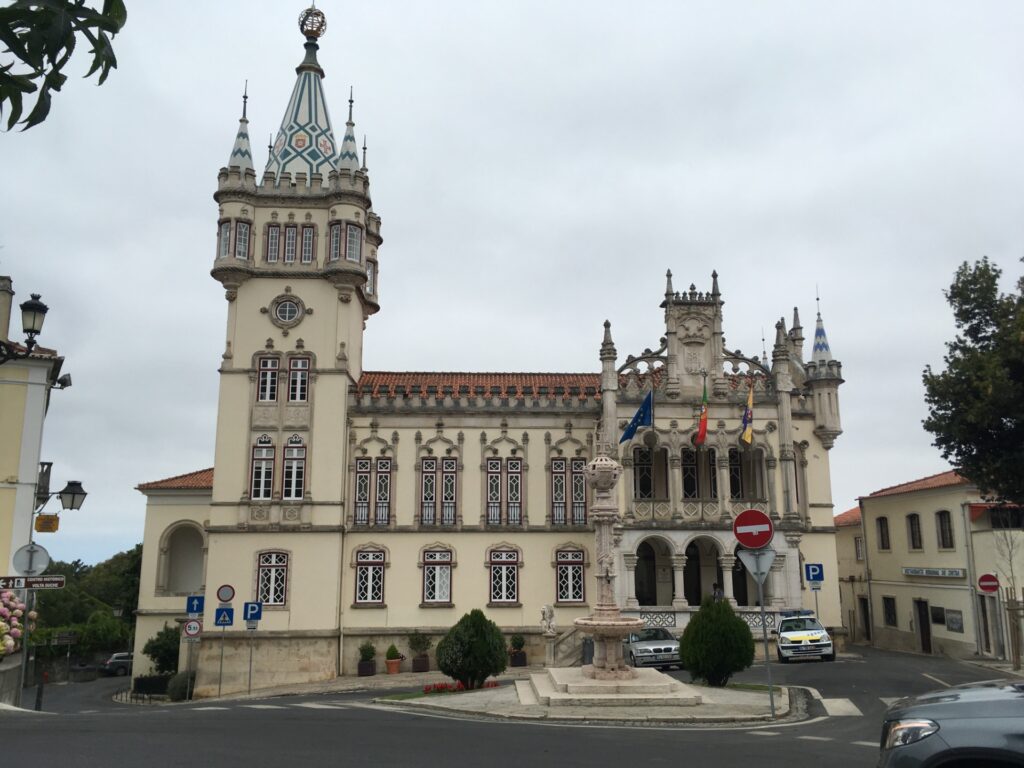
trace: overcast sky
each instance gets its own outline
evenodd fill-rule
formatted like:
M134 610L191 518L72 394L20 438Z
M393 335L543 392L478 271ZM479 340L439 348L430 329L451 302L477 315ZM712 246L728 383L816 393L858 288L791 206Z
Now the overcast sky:
M808 339L813 336L816 288L834 356L843 362L842 434L831 453L835 511L847 510L859 495L947 469L923 428L922 368L939 365L954 326L942 293L960 262L988 255L1016 279L1024 252L1023 7L1019 3L537 2L373 2L320 2L329 23L319 51L332 118L340 141L349 86L354 85L356 132L367 135L374 208L382 216L381 311L367 322L365 365L370 370L597 371L603 320L610 319L620 358L659 344L665 271L671 267L677 288L709 289L712 269L720 274L727 346L758 355L776 320L799 306ZM0 273L13 276L17 305L35 291L51 306L41 343L59 349L75 386L53 394L42 457L53 462L53 486L78 478L90 493L83 510L62 516L61 532L41 538L53 557L95 562L142 540L145 502L135 485L212 465L219 365L225 334L224 289L209 276L216 244L216 172L228 159L248 78L250 131L258 170L267 162L266 138L279 126L303 52L296 22L303 3L230 0L199 4L129 1L129 22L114 42L120 66L102 87L83 79L87 47L44 125L1 137Z

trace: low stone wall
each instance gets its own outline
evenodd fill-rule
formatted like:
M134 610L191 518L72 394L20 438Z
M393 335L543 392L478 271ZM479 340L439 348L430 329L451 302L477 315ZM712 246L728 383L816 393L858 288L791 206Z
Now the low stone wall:
M0 659L0 704L15 705L17 702L21 668L21 652Z
M220 687L223 694L247 691L249 681L249 656L251 643L253 663L252 689L256 689L298 683L305 683L332 679L337 676L338 636L280 636L255 634L251 636L240 633L211 633L203 635L193 659L197 673L194 698L217 696L220 671L222 642L224 651L223 672Z

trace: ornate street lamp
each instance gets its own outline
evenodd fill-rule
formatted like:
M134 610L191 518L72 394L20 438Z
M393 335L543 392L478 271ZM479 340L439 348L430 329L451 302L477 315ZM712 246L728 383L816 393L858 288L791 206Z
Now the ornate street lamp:
M0 365L11 360L27 358L31 353L36 344L35 337L41 332L48 306L41 302L39 294L31 294L31 298L21 304L23 330L26 335L25 350L20 352L13 343L0 340Z
M80 481L68 481L64 489L59 492L62 508L65 510L79 510L81 507L87 494Z

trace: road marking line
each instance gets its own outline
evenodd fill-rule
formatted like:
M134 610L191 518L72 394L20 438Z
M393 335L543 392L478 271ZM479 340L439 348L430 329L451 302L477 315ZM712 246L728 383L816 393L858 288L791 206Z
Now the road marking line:
M879 697L880 701L888 707L889 706L903 697Z
M775 731L756 730L750 732L755 735L772 736L777 736L781 734Z
M331 710L341 708L337 705L312 702L307 702L303 703L299 703L293 704L290 706L313 709L326 709Z
M864 747L878 748L879 745L878 742L872 741L854 741L849 743L853 744L851 745L866 746Z
M260 704L251 704L247 705L240 705L244 708L256 709L263 710L274 710L285 709L286 707L278 705Z
M798 739L816 741L831 741L834 740L830 737L826 737L806 735L797 736Z
M947 688L951 687L951 684L947 683L944 681L932 675L926 673L922 673L923 676Z
M94 709L88 709L86 710L81 710L77 713L80 714L89 714L98 712L100 710Z
M193 710L198 711L221 711L228 710L228 707L214 706L201 706L197 707L193 707Z
M829 716L862 716L862 713L851 700L844 698L836 698L826 699L822 698L821 702Z

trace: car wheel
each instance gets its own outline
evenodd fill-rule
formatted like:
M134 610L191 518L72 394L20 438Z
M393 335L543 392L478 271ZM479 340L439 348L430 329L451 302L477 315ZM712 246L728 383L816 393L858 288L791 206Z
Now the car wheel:
M779 662L783 664L788 663L789 659L782 654L781 651L777 651L777 657Z
M123 676L127 675L128 670L124 667L119 667L116 671L115 675L119 676Z
M629 656L630 665L633 667L637 666L636 662L635 655L631 652Z
M822 657L824 661L829 662L834 662L836 658L836 656L834 652L833 653L826 655Z

